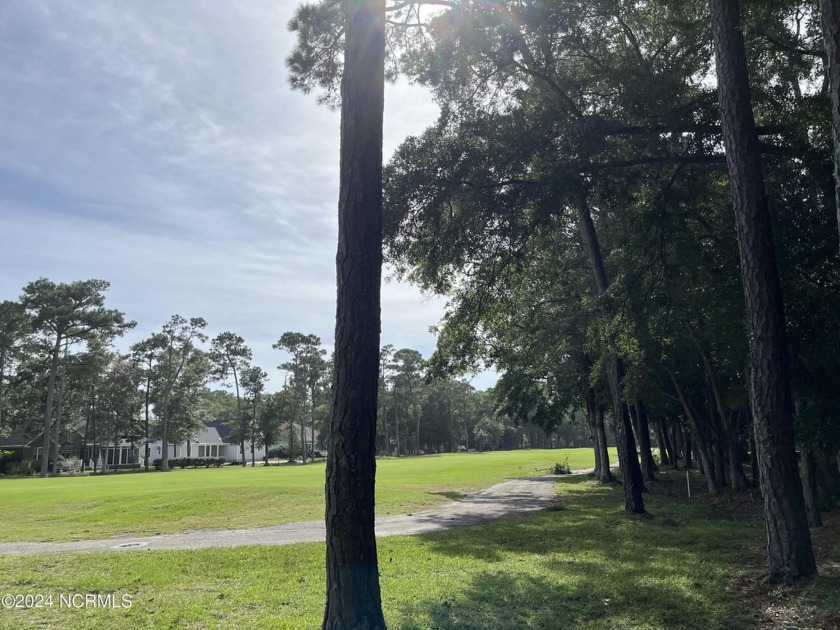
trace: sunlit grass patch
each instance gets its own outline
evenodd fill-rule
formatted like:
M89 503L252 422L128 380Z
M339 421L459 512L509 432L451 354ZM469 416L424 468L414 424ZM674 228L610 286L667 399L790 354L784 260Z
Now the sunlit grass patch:
M89 477L65 477L41 479L0 479L0 504L5 524L0 530L0 541L61 541L108 537L116 535L145 535L206 528L245 528L321 519L324 512L324 462L305 466L225 467L220 469L176 470L168 473L118 474ZM378 461L377 484L377 512L382 515L407 513L443 503L510 478L534 475L567 457L573 468L587 468L593 465L592 449L558 449L454 454L382 459Z

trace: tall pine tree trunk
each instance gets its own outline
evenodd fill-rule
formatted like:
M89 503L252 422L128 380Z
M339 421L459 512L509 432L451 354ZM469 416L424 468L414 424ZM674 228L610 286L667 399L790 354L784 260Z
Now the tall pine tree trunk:
M59 473L59 459L61 451L61 447L60 443L61 437L61 430L63 422L63 416L64 400L66 389L66 381L64 364L62 364L60 379L59 392L53 430L52 445L53 453L52 462L52 474L55 475ZM66 361L67 355L65 350L64 362Z
M150 448L149 421L150 411L150 393L151 371L151 359L150 357L146 385L145 395L144 436L144 471L149 472Z
M635 446L632 428L626 406L622 400L621 387L623 376L623 365L617 355L613 354L607 361L607 375L612 400L620 466L622 470L622 479L625 497L625 511L636 514L646 513L642 495L645 489ZM597 235L587 201L582 195L577 206L579 227L594 276L596 297L602 296L608 288L609 284Z
M361 630L385 628L381 604L374 522L375 441L379 365L381 267L382 263L382 156L384 91L385 0L346 0L345 61L342 84L341 149L338 252L336 257L338 290L331 439L326 475L327 598L323 629Z
M45 409L44 427L42 437L42 455L40 465L40 477L47 477L48 469L50 446L50 439L52 424L53 406L55 390L55 386L60 356L60 352L62 337L57 334L51 360L47 391Z
M783 299L776 265L771 223L752 108L744 43L739 23L739 5L737 0L710 0L718 82L722 128L735 212L744 291L751 332L751 359L750 390L760 482L764 502L769 576L771 580L805 577L816 572L815 562L794 445L792 404L789 379L789 361Z
M609 458L606 441L606 434L604 426L603 417L594 389L589 388L586 396L587 416L589 423L595 457L595 466L594 475L596 480L603 483L614 481L610 468Z
M603 411L601 405L596 402L594 410L595 412L595 425L597 442L600 453L600 458L602 466L601 474L598 477L598 481L606 483L614 482L615 480L610 467L610 463L607 440L607 433L605 425Z
M821 19L826 55L826 67L829 83L831 102L833 139L834 153L835 205L837 216L838 231L840 232L840 0L820 0Z
M670 459L667 447L666 446L662 429L661 420L656 422L654 426L656 435L656 439L659 452L660 460L662 466L670 465Z
M643 477L645 481L655 481L655 477L656 465L651 452L650 432L647 411L642 401L638 400L635 403L637 423L637 432L639 439L639 445L641 457Z
M306 415L305 411L306 403L305 404L305 398L301 400L301 405L300 430L301 448L302 464L306 464L307 460L306 430Z
M801 473L809 526L814 527L823 525L818 502L817 463L814 452L810 449L801 451Z

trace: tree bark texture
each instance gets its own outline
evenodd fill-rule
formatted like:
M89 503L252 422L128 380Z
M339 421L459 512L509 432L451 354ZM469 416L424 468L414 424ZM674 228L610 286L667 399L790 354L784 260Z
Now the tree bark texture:
M816 527L823 525L822 521L818 498L817 465L816 457L813 451L809 449L801 452L801 473L809 526Z
M589 421L595 456L595 466L594 475L596 480L603 483L612 482L614 481L610 468L609 457L603 415L600 405L597 400L594 389L590 388L586 396L587 414Z
M597 444L600 451L600 459L602 467L601 474L597 477L599 482L610 483L615 481L610 467L610 463L607 440L607 434L604 419L603 411L600 404L595 404L595 424Z
M619 463L622 470L622 476L625 498L625 510L634 514L642 514L646 512L642 496L645 489L640 466L636 451L632 428L626 406L622 400L621 387L623 376L623 365L617 355L611 355L607 365L607 376L612 399L615 424L618 445ZM577 205L578 221L581 234L593 271L596 297L602 296L608 289L609 283L600 247L589 207L585 198L581 197Z
M643 402L638 399L635 403L636 416L638 428L637 429L642 466L643 479L646 481L655 481L655 475L656 465L652 455L651 449L650 432L647 411Z
M386 628L381 606L374 522L375 441L380 345L380 295L382 252L382 143L383 137L385 0L346 0L345 63L342 83L339 230L337 258L337 307L331 437L326 476L327 597L323 629L361 630Z
M593 446L595 462L594 473L595 478L599 479L602 469L601 452L599 446L596 427L595 412L595 407L596 403L594 395L594 391L590 388L587 393L585 400L586 404L586 412L590 438Z
M814 574L816 569L794 444L792 404L789 379L789 361L783 299L776 265L771 223L752 108L743 36L740 30L738 0L710 0L723 136L735 213L743 282L751 335L751 361L750 390L760 482L764 502L769 576L771 580L793 579Z
M834 156L835 205L838 228L840 234L840 0L820 0L821 21L826 55L826 69L828 78L831 101Z

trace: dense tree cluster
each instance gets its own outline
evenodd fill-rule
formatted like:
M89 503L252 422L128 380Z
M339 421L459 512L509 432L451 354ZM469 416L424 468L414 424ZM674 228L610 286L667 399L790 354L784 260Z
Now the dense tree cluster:
M273 347L289 359L276 366L286 378L277 392L266 391L268 374L253 362L251 350L240 335L227 331L209 339L206 320L175 315L155 333L131 346L129 354L119 354L112 342L133 325L122 313L104 308L107 281L90 281L62 284L41 279L26 286L21 300L0 302L0 436L13 432L36 438L48 422L52 453L44 462L52 462L55 473L62 444L71 430L79 429L87 436L86 443L105 448L126 440L142 446L143 466L150 466L149 440L188 445L208 421L222 420L229 426L231 439L240 445L240 463L255 462L255 449L283 444L289 461L309 459L329 446L329 395L332 379L331 364L318 336L296 332L283 333ZM396 352L388 345L383 350L376 443L377 453L396 455L423 452L449 452L471 448L487 450L579 443L585 438L571 427L563 435L551 434L535 423L525 423L497 408L489 394L450 377L433 380L419 351L405 348ZM162 449L159 468L168 469L168 449Z
M649 441L655 435L663 465L700 467L712 494L756 483L764 496L770 578L796 577L814 572L804 505L812 524L819 521L818 508L836 501L840 487L840 399L837 386L840 271L832 141L840 136L837 12L833 2L707 0L647 2L557 0L552 2L459 0L428 2L387 3L388 73L401 73L429 88L442 109L438 121L422 135L405 140L385 169L384 230L386 254L405 277L450 299L430 368L438 374L491 365L502 373L496 396L513 412L550 424L571 408L585 409L594 437L603 442L605 410L617 435L628 512L644 512L643 485L656 474ZM330 101L340 70L340 3L325 0L301 8L293 24L302 42L290 62L296 88L317 89Z

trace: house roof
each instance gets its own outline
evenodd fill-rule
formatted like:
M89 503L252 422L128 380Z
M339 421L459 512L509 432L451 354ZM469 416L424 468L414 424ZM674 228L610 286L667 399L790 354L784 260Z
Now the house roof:
M215 429L220 439L220 443L232 443L229 439L231 432L231 428L225 420L218 419L206 423L206 427L209 429Z
M14 432L6 436L0 438L0 448L5 447L23 447L27 446L31 439L21 432Z
M219 432L215 426L209 425L200 430L194 441L199 444L223 444L224 442L219 434Z

